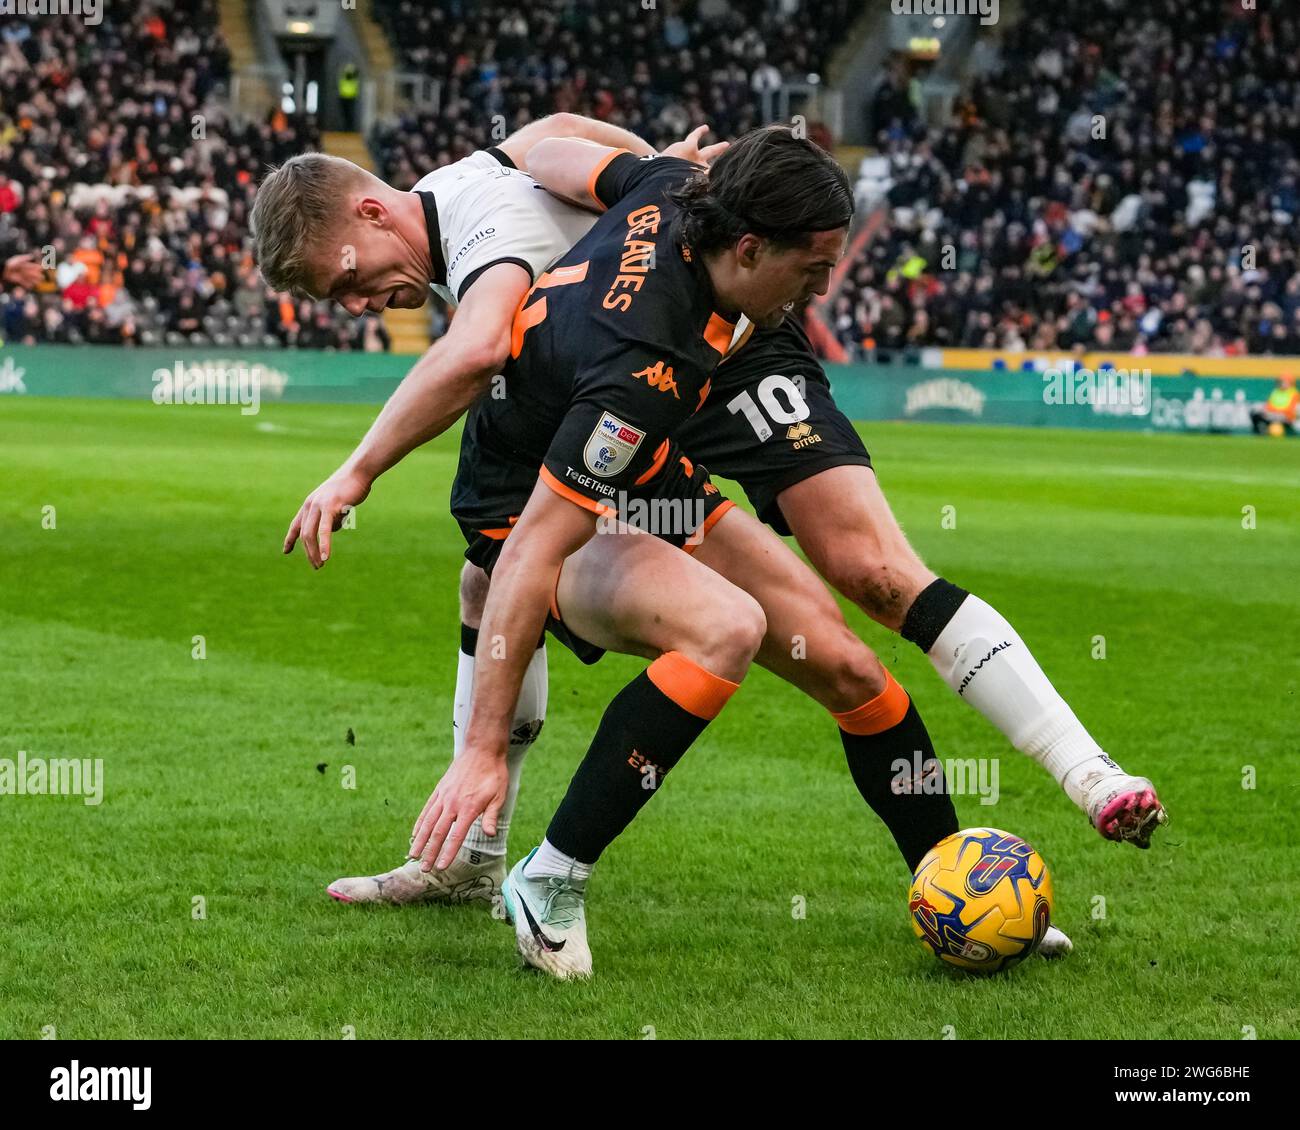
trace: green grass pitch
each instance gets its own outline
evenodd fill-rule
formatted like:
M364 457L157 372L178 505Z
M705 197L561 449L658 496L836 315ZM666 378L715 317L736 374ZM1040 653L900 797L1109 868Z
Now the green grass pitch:
M1047 776L943 686L919 652L852 612L852 621L916 697L943 757L1001 757L1001 799L994 807L958 798L962 824L1006 827L1035 843L1054 871L1057 922L1076 940L1075 954L981 982L943 970L915 941L905 911L906 877L892 843L854 791L832 722L798 693L758 670L598 869L588 896L596 979L565 985L519 970L510 929L479 909L363 909L333 903L323 889L335 876L386 869L402 859L411 824L449 755L461 537L446 511L457 439L445 436L382 480L321 574L278 548L300 499L341 460L374 415L368 406L273 406L250 418L229 409L109 402L5 399L0 421L0 756L103 758L105 797L0 796L0 1037L209 1037L262 1038L650 1037L1275 1038L1300 1035L1294 858L1300 832L1298 675L1300 442L885 424L862 425L886 490L914 544L938 572L986 597L1012 621L1085 723L1126 767L1154 778L1173 818L1149 853L1103 842ZM512 833L511 861L538 841L607 700L640 666L615 656L588 670L552 643L550 719L530 758Z

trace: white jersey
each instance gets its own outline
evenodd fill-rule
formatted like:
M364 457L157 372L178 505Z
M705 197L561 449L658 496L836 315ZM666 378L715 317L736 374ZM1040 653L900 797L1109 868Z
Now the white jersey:
M461 160L428 173L411 191L432 194L435 206L429 229L437 228L439 248L445 268L445 283L430 281L430 288L452 306L457 305L467 283L488 267L501 262L515 262L527 269L533 283L589 231L600 216L593 212L569 204L552 195L527 174L503 162L509 160L498 150L480 150ZM738 319L729 354L749 337L750 321L742 314Z
M451 305L457 305L468 281L488 267L501 262L514 262L527 269L533 282L587 233L599 217L594 213L566 203L550 194L525 173L503 162L509 158L495 156L493 151L483 150L427 174L411 191L432 194L436 208L437 240L445 269L445 282L430 281L431 289Z

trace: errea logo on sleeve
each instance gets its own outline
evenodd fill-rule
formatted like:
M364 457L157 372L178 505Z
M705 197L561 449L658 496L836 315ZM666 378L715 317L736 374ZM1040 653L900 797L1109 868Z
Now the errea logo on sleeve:
M609 412L604 412L590 436L584 448L584 462L588 470L598 477L607 478L616 476L626 468L644 440L644 432L629 425Z

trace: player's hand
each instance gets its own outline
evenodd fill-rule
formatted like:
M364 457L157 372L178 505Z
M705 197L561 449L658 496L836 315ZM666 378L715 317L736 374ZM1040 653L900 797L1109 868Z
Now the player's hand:
M13 256L5 262L3 270L3 280L6 284L30 289L36 286L44 276L44 270L34 253Z
M455 857L474 821L482 814L485 834L495 836L497 820L506 795L508 778L505 756L480 752L467 748L452 764L433 791L413 829L410 857L422 859L421 870L430 871L436 865L439 870L446 868Z
M709 129L708 125L700 125L690 132L686 138L663 149L663 155L676 157L702 165L708 165L728 148L729 142L723 141L700 147L700 140Z
M315 489L306 499L290 525L283 544L283 553L289 554L300 537L306 554L313 568L319 569L329 558L332 532L340 528L349 508L354 508L366 499L371 488L371 480L356 471L340 470Z

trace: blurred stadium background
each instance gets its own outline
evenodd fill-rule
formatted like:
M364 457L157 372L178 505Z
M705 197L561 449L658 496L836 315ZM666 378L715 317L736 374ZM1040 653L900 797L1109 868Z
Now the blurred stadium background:
M1278 395L1300 352L1300 11L1268 0L1002 0L997 17L909 15L887 0L145 0L103 4L102 18L0 17L0 260L31 250L45 265L39 284L0 287L0 751L105 759L104 807L65 798L0 798L0 929L10 941L0 1036L249 1036L572 1035L766 1035L1229 1038L1300 1034L1292 921L1295 757L1297 492L1296 444L1253 439L1252 406ZM448 314L436 305L359 319L266 290L251 260L247 215L265 166L317 146L367 165L399 186L558 110L610 119L662 145L704 122L725 138L764 122L788 121L834 152L855 179L859 208L848 256L808 318L841 404L862 428L899 517L926 560L1007 610L1080 715L1117 754L1157 780L1175 821L1159 852L1110 851L1025 758L1004 757L1001 807L958 806L970 823L993 821L1032 838L1055 869L1061 920L1079 947L1065 966L1024 968L1009 984L956 984L931 967L910 936L895 851L861 808L819 711L760 672L601 872L601 980L571 1004L513 973L500 925L447 914L350 915L322 894L332 877L392 866L448 746L461 537L445 510L457 436L440 437L382 484L325 572L276 555L302 496L341 460ZM589 670L552 647L552 707L511 836L516 851L540 833L605 702L633 668L616 656ZM850 620L917 696L946 756L996 756L1001 739L937 684L925 659L850 611ZM224 406L172 412L149 403L158 371L180 366L218 385L234 365L259 372L257 415ZM1086 398L1041 376L1098 373ZM809 920L791 925L790 895L809 894ZM357 769L361 788L339 788L340 766Z
M661 146L703 122L726 138L762 123L790 120L835 154L857 178L858 219L851 250L828 296L809 316L826 359L964 370L1043 368L1055 360L1102 369L1136 356L1155 374L1268 378L1289 367L1275 359L1300 354L1300 285L1295 222L1300 203L1300 15L1284 10L1248 10L1234 0L1064 0L1049 7L1004 0L996 19L896 14L906 4L841 0L543 0L525 5L501 0L152 0L104 8L99 25L70 18L7 19L0 32L0 256L39 250L50 268L36 288L6 287L0 317L5 344L116 344L224 354L234 349L419 352L446 327L439 305L352 320L343 311L268 291L251 261L247 214L262 170L303 149L322 148L372 168L401 188L543 114L572 110L627 126ZM1249 422L1242 402L1264 398L1266 385L1189 385L1190 426L1177 404L1154 424L1242 430ZM920 397L927 409L968 414L980 398L951 388ZM1152 404L1134 412L1148 426Z

